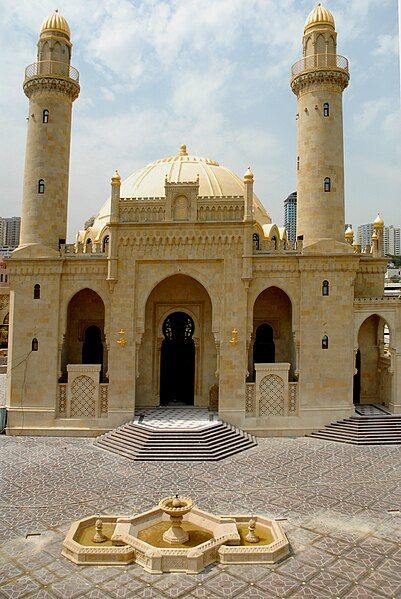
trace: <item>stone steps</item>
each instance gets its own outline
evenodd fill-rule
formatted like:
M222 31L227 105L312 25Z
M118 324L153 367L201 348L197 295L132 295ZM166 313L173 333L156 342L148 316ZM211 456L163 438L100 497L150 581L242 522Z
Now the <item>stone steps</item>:
M132 460L157 461L217 461L251 448L257 445L255 438L247 433L225 422L218 422L195 429L185 429L181 428L173 429L153 428L132 422L126 424L99 437L94 441L94 445Z
M308 435L310 437L358 445L378 445L401 444L401 415L384 414L366 416L358 415L326 425L325 429L314 432Z

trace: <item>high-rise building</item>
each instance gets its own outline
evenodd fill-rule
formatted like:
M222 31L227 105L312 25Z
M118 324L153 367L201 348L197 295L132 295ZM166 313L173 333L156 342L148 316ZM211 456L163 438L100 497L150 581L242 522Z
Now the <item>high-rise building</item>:
M393 256L396 255L401 255L401 229L392 225L384 226L383 239L383 251L385 255ZM367 224L359 225L357 231L357 235L358 243L361 245L362 249L368 244L370 245L374 228L372 222Z
M357 231L357 240L359 245L360 243L361 248L364 249L366 245L370 245L373 233L373 224L371 223L366 223L368 224L359 225Z
M394 227L394 225L390 225L384 227L384 251L385 255L393 256L397 256L401 255L401 245L400 241L401 235L400 236L401 230L399 227Z
M288 196L284 201L284 226L287 232L288 239L295 244L296 238L296 225L297 221L296 217L297 203L297 192L295 191Z
M1 224L0 233L2 234L1 239L2 244L12 247L17 247L19 244L21 217L11 217L9 218L1 218L2 226Z

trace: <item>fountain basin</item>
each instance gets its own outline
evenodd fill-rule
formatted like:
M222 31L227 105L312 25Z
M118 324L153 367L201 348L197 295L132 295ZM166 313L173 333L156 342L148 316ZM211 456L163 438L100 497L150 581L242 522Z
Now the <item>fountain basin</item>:
M135 561L135 553L131 546L123 545L117 546L112 540L118 518L118 516L113 515L100 517L103 523L103 531L108 540L101 543L96 543L92 540L95 533L95 524L100 516L94 515L72 523L70 528L63 542L62 551L62 555L77 564L82 565L126 565Z
M274 563L289 555L290 550L288 541L279 523L262 516L252 516L256 524L255 532L260 537L258 543L248 543L245 539L251 515L217 516L193 506L182 518L181 526L189 535L189 540L181 544L172 545L163 538L164 533L171 525L170 515L159 507L137 515L127 517L109 516L93 516L74 523L71 527L63 544L62 555L78 564L85 565L126 565L135 561L149 573L158 574L166 572L184 572L190 574L196 574L212 563L233 564ZM95 531L95 522L100 518L103 524L103 532L107 538L104 543L95 543L91 540Z
M253 517L256 522L256 533L260 538L259 542L255 543L248 543L245 539L247 532L250 515L235 515L230 517L235 521L241 539L240 546L233 546L223 545L219 550L219 561L223 564L244 564L248 563L259 564L272 564L282 560L289 555L290 549L288 540L281 526L277 521L258 515Z

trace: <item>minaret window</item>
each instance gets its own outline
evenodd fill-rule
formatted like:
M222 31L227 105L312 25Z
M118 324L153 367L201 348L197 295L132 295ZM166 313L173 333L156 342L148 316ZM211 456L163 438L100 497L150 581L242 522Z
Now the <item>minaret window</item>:
M40 299L40 286L39 284L35 284L34 287L34 293L33 298L36 299Z
M109 235L107 235L103 238L102 245L102 251L105 252L107 251L109 243Z
M38 342L37 338L33 338L32 341L31 350L32 352L37 351L38 351Z
M329 340L327 335L324 335L322 339L322 349L324 350L328 349L329 344Z
M49 121L49 111L50 110L47 109L43 110L42 121L43 123L47 124Z
M45 190L45 183L44 179L40 179L38 182L38 194L44 194Z
M322 284L322 295L324 296L328 296L329 294L329 282L326 280L324 280Z
M258 233L254 233L252 237L253 244L254 250L260 250L260 238Z
M329 117L330 113L330 108L329 103L324 103L323 106L323 113L324 117Z
M300 158L298 155L297 160L297 171L299 171L300 167Z
M330 192L331 190L331 179L328 177L327 176L324 180L324 192Z

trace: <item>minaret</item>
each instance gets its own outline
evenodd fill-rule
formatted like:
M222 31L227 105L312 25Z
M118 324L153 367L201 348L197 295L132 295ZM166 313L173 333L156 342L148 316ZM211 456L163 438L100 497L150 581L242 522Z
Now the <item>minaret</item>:
M54 11L43 23L38 43L37 62L26 67L23 88L29 100L28 127L24 176L20 247L34 244L43 248L38 253L45 251L43 245L58 251L59 243L65 243L66 236L72 103L78 97L80 89L78 71L70 65L71 51L70 30L66 20L58 11Z
M348 59L337 54L337 35L333 16L330 11L318 4L308 17L305 24L303 40L303 58L293 65L292 70L291 88L297 97L297 237L303 236L303 248L324 239L344 243L344 173L343 138L342 94L349 82Z

